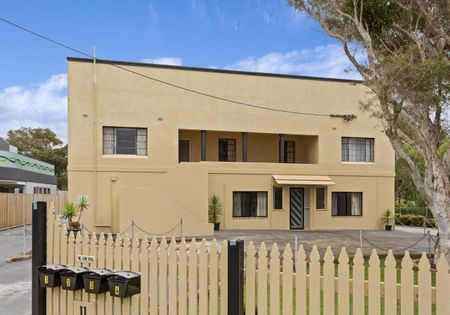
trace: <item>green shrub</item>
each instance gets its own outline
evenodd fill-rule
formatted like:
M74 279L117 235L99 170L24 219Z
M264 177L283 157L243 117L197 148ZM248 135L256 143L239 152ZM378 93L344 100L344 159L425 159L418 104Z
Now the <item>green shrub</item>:
M414 226L423 227L423 216L418 215L414 214L404 214L400 215L398 214L397 213L396 218L397 223L399 222L404 225L409 226ZM426 220L429 221L426 223L428 227L434 227L435 223L435 222L434 218L430 218Z

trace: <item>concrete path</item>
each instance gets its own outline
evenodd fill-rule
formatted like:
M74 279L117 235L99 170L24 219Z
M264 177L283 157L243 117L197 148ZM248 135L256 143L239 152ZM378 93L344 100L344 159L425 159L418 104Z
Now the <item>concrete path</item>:
M6 263L5 260L9 257L14 256L22 251L23 245L23 230L19 228L10 230L0 231L0 314L5 315L14 315L31 314L31 260L12 263ZM31 249L31 235L27 232L26 241L26 248Z
M423 227L405 226L400 225L396 225L395 228L396 231L400 231L418 234L424 234L424 229ZM425 231L430 231L431 235L436 236L438 232L439 231L435 228L426 228Z
M296 236L299 244L303 244L306 251L310 251L315 244L322 254L329 245L331 247L335 256L338 255L342 247L346 247L347 252L352 256L360 245L360 230L329 230L307 231L269 230L223 230L216 232L214 237L219 241L226 239L243 239L247 248L249 241L253 241L254 245L259 248L260 243L264 242L267 248L271 248L275 242L282 251L288 242L294 249L295 239ZM392 249L397 254L403 254L406 249L418 254L434 250L434 244L432 239L428 243L428 238L421 234L402 231L374 231L362 231L362 237L363 253L366 257L371 254L372 250L376 248L381 255L387 254L387 249Z

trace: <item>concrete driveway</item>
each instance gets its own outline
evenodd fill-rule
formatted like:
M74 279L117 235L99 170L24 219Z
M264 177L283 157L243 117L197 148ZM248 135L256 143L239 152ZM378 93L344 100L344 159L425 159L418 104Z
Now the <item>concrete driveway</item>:
M9 257L14 256L22 251L23 245L23 230L19 228L4 231L0 231L0 313L3 315L14 315L31 314L31 260L12 263L6 263L5 260ZM30 227L28 227L28 232L26 236L26 248L31 249L31 240Z
M216 232L214 237L218 240L231 239L243 239L247 248L249 241L253 241L254 245L259 248L260 243L264 242L267 248L271 248L275 242L282 251L288 242L294 249L295 239L297 236L298 244L302 244L307 252L311 250L315 244L321 253L325 253L326 247L330 245L336 257L339 253L341 248L345 246L348 253L351 257L355 253L356 249L360 247L360 230L329 230L307 231L271 230L223 230ZM434 241L423 235L423 228L419 234L418 230L410 231L397 230L393 231L372 231L362 231L362 235L363 255L368 256L375 247L380 255L387 255L387 249L392 249L394 253L400 255L407 249L413 254L419 255L422 252L434 251Z

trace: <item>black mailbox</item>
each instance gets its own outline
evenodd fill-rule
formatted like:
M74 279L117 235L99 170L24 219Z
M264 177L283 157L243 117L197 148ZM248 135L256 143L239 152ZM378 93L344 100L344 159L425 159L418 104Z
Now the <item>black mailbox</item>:
M39 286L41 287L48 288L52 288L60 286L61 282L60 275L60 273L66 269L66 265L48 264L50 265L46 265L39 267Z
M140 284L141 280L140 278L140 274L134 272L130 272L120 271L121 272L116 272L108 279L110 294L111 296L116 297L125 298L140 293Z
M61 273L61 283L62 289L71 291L75 291L83 288L83 282L82 278L84 274L85 274L89 271L87 268L81 267L67 267L64 269L66 270Z
M88 293L100 294L108 291L109 289L108 282L108 278L113 275L113 271L105 269L90 269L89 272L85 273L83 276L84 290Z

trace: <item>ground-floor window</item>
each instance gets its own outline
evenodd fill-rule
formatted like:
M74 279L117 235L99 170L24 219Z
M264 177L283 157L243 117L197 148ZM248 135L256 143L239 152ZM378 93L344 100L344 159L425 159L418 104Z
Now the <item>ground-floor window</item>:
M273 208L276 209L283 209L283 188L281 187L274 187L273 190L273 202L274 200Z
M233 217L267 217L267 208L268 192L244 192L233 192Z
M363 200L362 192L332 192L332 216L362 216L362 198Z
M316 190L316 209L319 210L325 210L326 208L326 188L324 187L317 187Z

